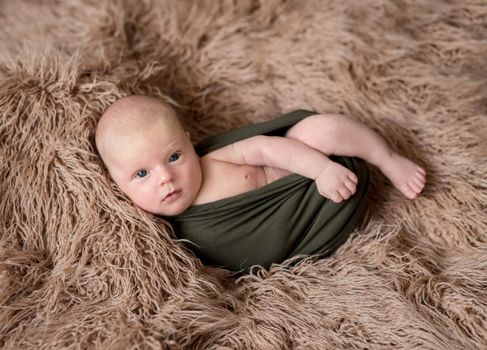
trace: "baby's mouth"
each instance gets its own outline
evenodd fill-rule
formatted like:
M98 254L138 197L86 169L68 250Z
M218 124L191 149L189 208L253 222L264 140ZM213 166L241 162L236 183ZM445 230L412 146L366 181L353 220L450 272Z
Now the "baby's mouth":
M165 195L162 201L162 202L166 202L171 201L175 199L180 196L181 190L173 190Z

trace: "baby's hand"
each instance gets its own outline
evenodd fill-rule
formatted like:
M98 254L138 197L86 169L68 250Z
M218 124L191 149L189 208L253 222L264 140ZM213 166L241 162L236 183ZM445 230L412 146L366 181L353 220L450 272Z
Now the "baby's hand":
M345 167L335 162L330 161L320 175L315 180L319 193L336 203L346 200L356 192L356 187L358 180L355 174Z

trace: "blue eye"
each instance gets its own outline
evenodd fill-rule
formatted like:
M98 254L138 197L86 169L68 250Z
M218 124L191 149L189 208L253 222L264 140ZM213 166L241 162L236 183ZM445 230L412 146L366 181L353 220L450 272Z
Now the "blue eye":
M177 161L179 159L180 155L179 153L175 153L173 154L169 157L169 161L172 162Z
M147 171L143 169L144 170L140 170L136 173L136 177L142 178L146 176L147 175Z

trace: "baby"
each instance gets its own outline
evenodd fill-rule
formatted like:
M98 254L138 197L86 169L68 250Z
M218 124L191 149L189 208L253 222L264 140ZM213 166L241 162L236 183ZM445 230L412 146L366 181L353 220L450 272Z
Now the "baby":
M134 95L119 99L103 113L96 130L96 147L112 178L122 191L138 206L148 212L163 216L175 216L183 212L191 206L206 203L233 196L259 188L288 175L295 173L314 180L320 194L336 203L347 200L356 192L357 176L347 168L329 159L330 154L361 158L378 167L407 198L415 199L425 186L425 170L415 163L391 150L383 139L369 128L348 117L328 114L316 114L303 119L288 129L284 137L259 135L247 138L220 148L200 157L196 153L189 136L179 121L175 111L163 101L152 97Z

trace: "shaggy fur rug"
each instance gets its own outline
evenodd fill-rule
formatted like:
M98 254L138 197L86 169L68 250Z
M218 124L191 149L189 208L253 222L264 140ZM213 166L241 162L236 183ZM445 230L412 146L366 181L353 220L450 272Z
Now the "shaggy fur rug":
M487 3L482 0L359 0L117 1L29 1L3 0L0 5L0 345L4 349L158 349L162 348L215 349L476 349L487 348L487 88ZM237 278L219 269L205 267L183 246L166 223L134 207L110 181L94 147L94 130L102 111L121 96L139 94L161 97L176 105L194 141L237 126L267 120L297 108L350 115L378 131L396 150L421 164L428 172L425 192L413 202L401 195L378 170L371 167L371 190L366 217L344 246L328 259L307 259L294 266L278 265Z

